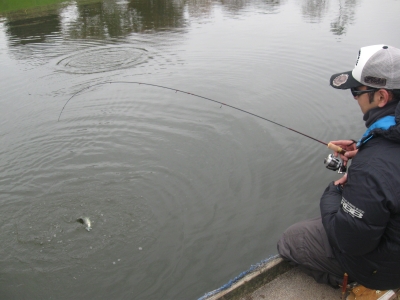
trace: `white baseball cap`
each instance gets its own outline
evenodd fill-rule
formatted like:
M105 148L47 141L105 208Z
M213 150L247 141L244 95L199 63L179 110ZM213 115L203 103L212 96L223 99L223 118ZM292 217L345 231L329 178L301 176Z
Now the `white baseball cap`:
M400 89L400 49L382 44L363 47L359 50L358 57L354 69L351 71L339 73L332 75L330 81L331 86L338 89L346 89L353 88L364 85L370 87L388 89Z

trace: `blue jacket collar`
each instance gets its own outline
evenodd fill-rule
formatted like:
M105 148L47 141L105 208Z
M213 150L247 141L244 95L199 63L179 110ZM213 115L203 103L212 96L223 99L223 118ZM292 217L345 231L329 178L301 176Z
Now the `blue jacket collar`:
M371 134L371 131L378 128L380 129L387 130L392 126L396 124L395 117L396 116L386 116L374 122L366 131L358 142L357 144L357 148L361 147L359 146L363 144L364 144L368 141L373 137L373 134Z

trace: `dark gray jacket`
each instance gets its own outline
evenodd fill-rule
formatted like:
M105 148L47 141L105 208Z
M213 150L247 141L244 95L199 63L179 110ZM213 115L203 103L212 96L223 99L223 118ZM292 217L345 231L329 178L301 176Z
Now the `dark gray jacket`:
M360 147L349 168L347 182L342 191L331 183L326 189L321 199L320 206L323 224L336 257L351 279L369 288L382 290L400 287L400 105L396 107L396 124L386 131L380 130L373 131L373 137Z

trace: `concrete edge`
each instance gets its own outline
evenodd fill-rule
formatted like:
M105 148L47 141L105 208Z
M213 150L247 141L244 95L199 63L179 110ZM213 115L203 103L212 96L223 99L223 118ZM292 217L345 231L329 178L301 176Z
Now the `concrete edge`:
M243 278L234 284L228 289L220 292L212 297L208 298L208 300L234 300L239 299L244 296L253 292L262 286L271 281L280 275L294 267L288 263L290 262L284 260L280 257L278 257L268 262L264 266L257 270L247 275Z

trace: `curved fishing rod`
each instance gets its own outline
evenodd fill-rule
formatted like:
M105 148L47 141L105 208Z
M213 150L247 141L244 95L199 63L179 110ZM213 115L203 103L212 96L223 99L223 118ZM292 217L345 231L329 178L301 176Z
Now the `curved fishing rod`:
M220 104L245 113L251 115L269 122L299 134L331 148L332 144L328 144L322 141L303 133L296 130L288 127L266 118L248 111L242 109L228 104L199 95L191 93L181 90L160 85L140 82L132 81L108 81L100 83L94 84L84 88L75 93L67 100L62 109L58 118L58 122L64 109L70 100L83 91L92 87L100 85L116 83L127 83L143 85L161 88L193 96L207 100L216 103ZM333 150L337 151L334 148Z

